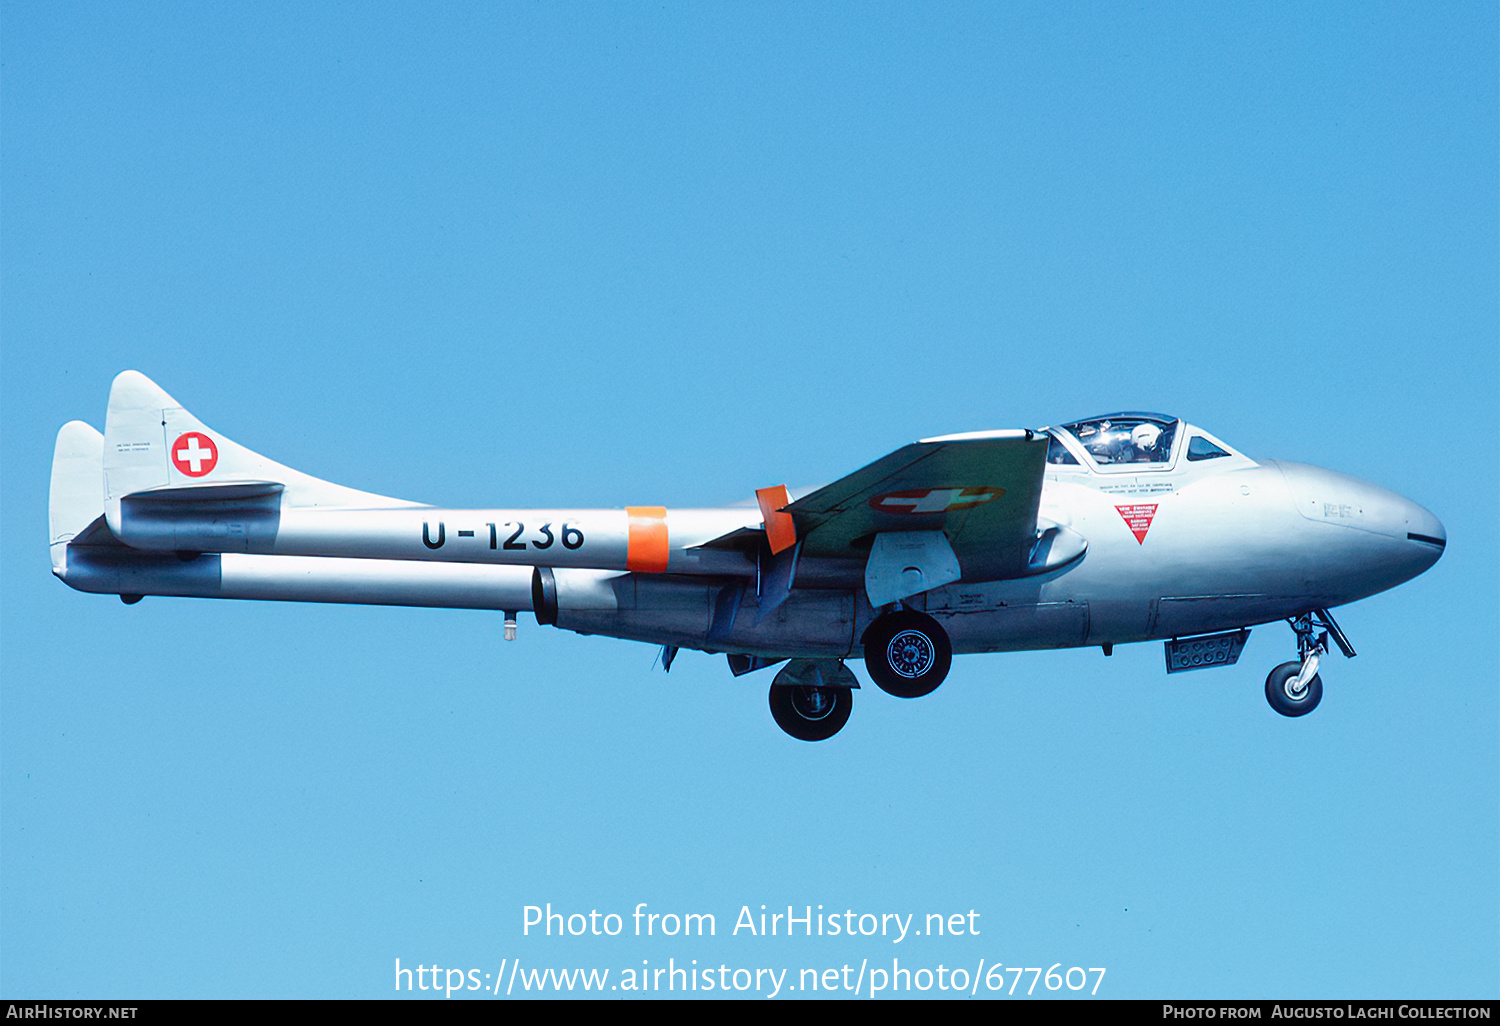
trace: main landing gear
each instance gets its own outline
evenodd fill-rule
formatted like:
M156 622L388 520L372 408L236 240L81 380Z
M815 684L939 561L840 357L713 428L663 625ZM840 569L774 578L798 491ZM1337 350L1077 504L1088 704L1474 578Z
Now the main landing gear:
M1267 701L1276 712L1289 717L1297 717L1312 712L1320 702L1323 694L1323 685L1317 672L1321 658L1328 652L1327 643L1330 637L1348 659L1357 654L1327 610L1316 610L1288 620L1297 636L1299 660L1284 663L1273 669L1267 679L1265 690Z
M799 685L772 685L769 695L770 710L777 724L790 736L802 741L819 741L828 739L838 732L847 721L852 710L852 693L850 689Z
M879 616L865 632L863 643L867 670L878 687L897 698L916 698L929 694L943 682L951 666L952 646L944 629L931 616L912 610L899 610Z
M912 610L898 609L879 616L866 631L863 640L866 665L872 679L883 691L901 698L916 698L930 693L940 685L951 667L952 645L944 629L931 616ZM778 674L769 690L769 705L775 722L788 734L802 741L828 740L845 725L852 709L852 693L860 685L850 670L838 659L794 659Z
M836 659L794 659L776 676L769 693L770 710L777 724L789 735L802 741L819 741L829 739L845 725L852 710L852 691L859 686L851 671Z

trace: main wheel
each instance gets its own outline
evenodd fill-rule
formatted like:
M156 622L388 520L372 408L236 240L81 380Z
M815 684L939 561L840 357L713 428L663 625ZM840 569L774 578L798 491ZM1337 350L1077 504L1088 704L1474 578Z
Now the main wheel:
M879 616L867 630L864 637L864 651L866 666L872 679L884 691L900 698L916 698L929 694L943 682L951 666L952 646L946 633L933 617L911 610L903 610Z
M794 685L771 685L769 697L770 710L777 724L792 737L805 741L820 741L830 738L846 724L852 710L852 692L849 688Z
M1323 690L1320 676L1315 674L1299 694L1290 690L1301 670L1301 663L1296 660L1278 665L1268 676L1265 688L1267 701L1276 712L1289 717L1297 717L1312 712L1321 701Z

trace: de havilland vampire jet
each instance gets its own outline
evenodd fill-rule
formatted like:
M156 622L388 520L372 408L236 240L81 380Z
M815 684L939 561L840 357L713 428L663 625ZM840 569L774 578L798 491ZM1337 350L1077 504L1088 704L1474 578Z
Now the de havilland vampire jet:
M1233 664L1254 625L1285 619L1295 634L1298 657L1274 668L1264 686L1269 704L1286 717L1310 713L1322 696L1318 667L1330 637L1347 658L1356 654L1327 610L1398 585L1430 568L1445 550L1446 534L1436 516L1398 494L1338 473L1294 463L1252 459L1175 416L1136 412L1094 417L1050 428L945 435L905 446L833 483L793 498L784 486L760 488L757 505L708 509L441 509L337 486L268 460L208 428L147 377L127 370L112 383L103 435L80 420L65 424L57 437L49 495L52 572L75 590L118 595L128 604L152 594L503 610L509 639L519 611L532 611L540 624L660 645L667 669L680 647L725 654L735 675L787 661L770 686L770 708L778 725L799 740L826 740L847 721L857 680L843 661L861 657L878 687L904 699L927 695L945 679L953 654L1095 646L1162 640L1168 673Z

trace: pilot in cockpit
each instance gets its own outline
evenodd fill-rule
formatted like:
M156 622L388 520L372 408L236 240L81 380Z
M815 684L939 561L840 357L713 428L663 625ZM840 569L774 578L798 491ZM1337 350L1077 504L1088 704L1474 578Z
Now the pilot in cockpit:
M1098 464L1107 465L1142 463L1163 464L1169 462L1174 431L1157 422L1132 419L1126 420L1103 419L1079 422L1068 426Z
M1130 447L1135 451L1123 461L1130 462L1147 462L1158 463L1167 461L1167 454L1162 451L1163 432L1157 425L1149 423L1140 423L1132 431L1130 437Z

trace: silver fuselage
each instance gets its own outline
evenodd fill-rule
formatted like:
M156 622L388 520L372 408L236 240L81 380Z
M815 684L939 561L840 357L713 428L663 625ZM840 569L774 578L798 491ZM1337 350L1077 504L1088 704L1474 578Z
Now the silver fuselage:
M544 598L549 620L560 628L663 645L769 657L843 657L858 653L861 635L876 615L863 585L867 550L801 558L789 593L766 615L759 615L770 569L765 549L716 541L761 530L761 515L751 506L693 510L443 510L412 504L380 509L282 509L278 492L245 487L228 515L210 504L198 515L173 492L138 491L107 506L107 517L69 543L54 543L54 572L73 588L91 592L527 610ZM1299 464L1252 460L1219 445L1216 458L1193 463L1180 441L1169 464L1098 466L1072 434L1052 430L1078 457L1046 468L1037 519L1076 540L1076 554L1053 569L1004 580L962 580L915 595L904 603L939 620L959 653L1111 645L1246 627L1341 605L1392 587L1423 572L1439 558L1446 540L1442 524L1427 510L1392 492L1345 475ZM538 595L537 567L545 567L548 588Z
M1299 464L1237 459L1234 465L1189 467L1176 471L1105 475L1082 468L1048 469L1039 515L1080 533L1089 542L1084 556L1051 573L1011 580L956 583L930 591L907 604L939 619L959 653L1112 645L1245 627L1347 603L1385 590L1421 574L1439 558L1447 536L1433 514L1389 490L1334 472ZM693 581L579 574L566 592L568 575L559 571L559 627L658 643L756 654L844 656L856 652L863 631L877 614L858 585L862 564L855 559L799 566L798 587L784 606L757 627L753 620L754 589L748 582L732 633L705 644L722 587ZM1133 532L1126 513L1154 505L1142 539Z

